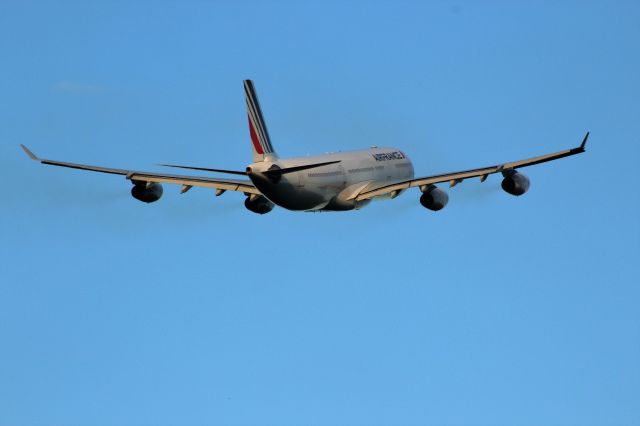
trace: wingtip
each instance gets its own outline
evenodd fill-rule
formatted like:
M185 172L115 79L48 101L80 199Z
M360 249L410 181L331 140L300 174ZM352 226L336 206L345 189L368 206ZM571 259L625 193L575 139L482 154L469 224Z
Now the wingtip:
M24 145L22 144L20 144L21 147L29 157L33 160L39 161L39 158Z
M584 151L585 149L586 143L588 139L590 133L591 132L587 131L584 137L580 146L580 149Z

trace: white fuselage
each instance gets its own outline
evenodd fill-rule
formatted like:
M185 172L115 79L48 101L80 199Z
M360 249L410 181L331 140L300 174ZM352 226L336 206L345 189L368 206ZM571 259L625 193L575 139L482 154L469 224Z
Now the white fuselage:
M359 193L374 186L415 177L411 160L399 149L387 147L374 147L365 150L331 153L317 156L283 159L275 158L251 164L247 169L251 180L264 196L277 205L290 210L305 210L310 211L327 210L348 210L360 208L369 202L357 202L353 199ZM336 163L284 174L275 182L260 174L275 166L281 169L331 161L340 161Z

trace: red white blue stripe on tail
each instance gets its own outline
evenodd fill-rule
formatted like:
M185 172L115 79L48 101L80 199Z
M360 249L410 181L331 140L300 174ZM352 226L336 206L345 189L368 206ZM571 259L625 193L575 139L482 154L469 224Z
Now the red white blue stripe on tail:
M275 155L261 110L254 86L252 80L244 80L244 84L250 134L253 148L254 161L263 161L268 154Z

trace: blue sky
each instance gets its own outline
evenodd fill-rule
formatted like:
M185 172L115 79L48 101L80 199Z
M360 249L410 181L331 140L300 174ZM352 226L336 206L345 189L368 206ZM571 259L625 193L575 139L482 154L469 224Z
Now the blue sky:
M406 424L411 425L640 425L640 196L636 188L640 113L640 4L636 2L106 2L47 2L3 1L0 5L0 168L4 183L0 214L0 425ZM17 144L24 143L39 155L55 159L146 170L161 162L242 169L251 159L241 79L254 79L275 148L283 157L378 145L396 146L412 157L418 176L488 165L576 146L587 129L592 133L586 154L530 168L531 192L517 199L502 192L495 175L482 185L470 180L451 190L448 208L436 214L420 207L418 191L350 213L308 214L276 210L262 217L246 211L241 193L214 197L212 191L197 188L184 195L168 186L161 201L147 206L129 197L129 184L120 177L42 166L28 160Z

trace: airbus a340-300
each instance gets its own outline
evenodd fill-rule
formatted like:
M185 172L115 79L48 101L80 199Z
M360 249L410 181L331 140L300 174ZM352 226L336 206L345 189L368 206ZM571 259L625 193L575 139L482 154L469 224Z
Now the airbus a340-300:
M258 214L269 213L276 205L289 210L300 211L347 211L361 208L374 199L384 198L393 199L409 188L418 187L421 192L420 202L425 208L436 211L445 207L448 201L447 193L435 185L441 183L448 183L452 187L469 178L478 178L483 183L490 174L501 173L503 177L501 187L508 193L519 197L529 189L529 179L517 169L585 152L588 131L579 147L527 159L475 169L414 178L414 167L408 156L398 148L386 147L372 147L368 149L294 158L281 158L275 152L269 135L252 81L246 79L244 83L253 160L244 170L226 170L201 167L163 164L170 167L216 173L239 175L245 179L232 179L145 172L72 163L38 158L24 146L20 145L31 158L45 164L125 176L133 185L131 193L134 198L147 203L155 202L161 198L163 191L162 184L179 184L183 194L194 186L214 188L218 196L227 191L238 191L247 195L244 203L247 209Z

